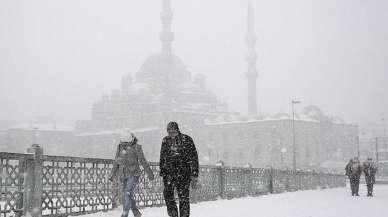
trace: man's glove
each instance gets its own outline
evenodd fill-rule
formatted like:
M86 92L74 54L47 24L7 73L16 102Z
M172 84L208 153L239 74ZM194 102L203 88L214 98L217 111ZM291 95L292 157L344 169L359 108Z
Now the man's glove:
M198 177L193 177L195 176L191 177L191 185L192 189L197 189L198 187Z
M153 181L155 178L153 173L151 173L148 175L148 179L151 181Z
M166 184L170 184L172 180L172 177L168 175L164 175L166 176L163 176L163 184L168 183Z

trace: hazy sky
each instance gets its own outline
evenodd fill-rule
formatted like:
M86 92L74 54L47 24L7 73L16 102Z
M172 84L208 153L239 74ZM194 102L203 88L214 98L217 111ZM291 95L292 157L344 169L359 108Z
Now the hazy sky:
M159 35L161 28L159 16L162 0L22 0L0 0L0 119L30 119L38 115L51 115L58 120L90 119L91 104L102 95L120 87L120 79L123 74L136 72L148 55L160 51ZM381 117L388 117L388 0L253 0L256 13L256 22L258 62L258 96L260 112L270 113L289 112L291 98L300 99L303 103L299 108L312 103L319 106L330 115L338 115L350 122L379 121ZM174 14L173 27L175 38L172 50L183 59L191 73L203 73L207 75L209 87L235 110L246 113L246 64L244 57L246 50L245 40L247 0L171 0Z

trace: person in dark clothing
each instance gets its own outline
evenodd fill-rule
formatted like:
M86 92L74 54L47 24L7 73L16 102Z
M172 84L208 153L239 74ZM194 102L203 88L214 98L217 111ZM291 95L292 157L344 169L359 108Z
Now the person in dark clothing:
M346 176L348 176L350 179L351 173L351 172L350 168L352 164L353 160L354 159L350 159L345 168Z
M362 167L357 157L353 159L346 165L345 169L346 171L346 176L347 174L350 180L351 190L352 196L359 196L359 188L360 176L362 172Z
M176 122L170 122L167 127L168 136L164 137L162 142L160 156L160 174L163 178L164 190L163 192L168 214L171 217L190 217L190 183L194 190L197 186L199 169L198 160L198 156L196 148L192 138L189 136L181 133ZM178 214L178 210L174 196L174 190L177 190L179 201L179 216Z
M141 146L137 143L137 139L133 133L131 133L129 129L124 129L120 139L120 143L117 148L116 154L111 176L109 180L113 182L114 179L118 177L122 185L123 208L123 212L121 217L128 217L129 211L131 209L135 217L140 217L142 216L139 210L136 205L136 202L134 198L134 192L135 188L139 181L139 178L141 174L140 165L141 164L147 174L148 178L152 181L154 177L153 173L149 165L146 160Z
M367 195L368 197L372 197L373 195L373 186L375 182L375 175L377 171L377 168L372 158L367 158L367 160L363 165L363 171L365 175L365 178L367 186Z

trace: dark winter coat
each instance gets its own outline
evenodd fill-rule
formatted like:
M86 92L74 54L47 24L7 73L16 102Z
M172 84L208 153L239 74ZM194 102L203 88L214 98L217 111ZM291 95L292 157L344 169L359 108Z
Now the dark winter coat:
M347 164L345 168L346 172L346 174L349 178L353 177L354 178L359 178L362 172L362 167L359 161L355 161L353 160Z
M350 169L352 162L352 160L350 160L346 166L345 169L346 176L350 177L351 175L351 169Z
M124 142L120 143L118 147L116 152L114 164L112 170L112 177L136 176L140 176L141 174L140 163L147 174L148 177L152 179L153 178L153 174L151 169L145 158L141 145L137 143L136 137L132 143Z
M365 175L366 184L374 184L375 182L375 175L377 171L377 168L373 162L364 162L363 169L363 171Z
M196 148L192 138L190 136L180 133L177 128L178 133L177 137L173 140L172 138L168 137L163 138L161 147L160 160L160 176L164 177L173 176L179 176L185 178L190 179L190 177L198 177L199 166L198 163L198 156Z

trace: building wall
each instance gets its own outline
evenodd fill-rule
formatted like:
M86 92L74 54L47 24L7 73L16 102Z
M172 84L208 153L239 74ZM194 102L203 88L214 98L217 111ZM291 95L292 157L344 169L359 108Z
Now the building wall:
M207 125L197 133L200 135L197 141L200 152L203 156L202 160L209 164L213 164L219 160L223 160L226 164L242 166L249 163L255 166L292 167L292 121L288 120L275 120L271 121L263 121L240 123L218 124ZM295 121L295 136L297 167L316 167L321 163L328 160L345 160L353 155L358 133L357 126L330 124L333 126L321 126L322 124L318 122L302 121ZM283 165L281 164L282 148L287 150L283 155Z
M24 153L32 144L37 143L43 147L45 154L54 155L64 155L80 148L77 146L71 144L75 144L75 131L38 131L22 129L10 129L5 131L5 146L8 147L7 152L13 152Z
M196 121L195 117L177 120L183 133L189 134L195 141L199 154L200 163L213 165L220 160L224 161L227 165L243 166L249 163L256 167L265 167L270 166L278 168L283 167L292 168L292 121L287 119L271 120L246 121L223 123L204 124L200 121ZM91 133L79 133L75 131L39 131L39 137L35 139L33 130L16 130L5 130L5 145L12 152L24 152L35 140L43 146L46 154L107 158L113 158L118 142L119 144L120 129ZM356 155L356 138L358 134L358 127L353 125L314 122L297 120L295 124L295 138L297 162L297 166L302 168L319 166L323 162L332 160L339 161L345 161ZM161 140L166 134L165 127L152 127L148 129L137 129L135 133L143 147L145 153L149 161L159 161ZM284 153L280 152L283 148L288 150ZM168 123L162 122L160 126L164 126ZM283 154L283 165L281 160Z

